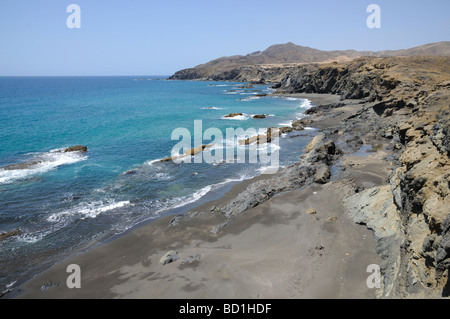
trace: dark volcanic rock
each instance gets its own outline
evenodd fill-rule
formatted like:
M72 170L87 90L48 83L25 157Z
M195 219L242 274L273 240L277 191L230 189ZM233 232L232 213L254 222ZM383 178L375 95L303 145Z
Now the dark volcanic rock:
M64 150L66 151L63 152L87 152L88 150L89 149L85 146L79 145L71 147L70 147Z
M251 118L256 119L264 119L268 116L264 114L260 115L255 115Z
M328 165L323 164L319 166L315 174L314 179L315 182L321 184L325 184L329 181L331 174Z
M305 165L298 163L288 167L272 178L271 179L258 181L251 184L233 200L223 207L218 209L228 218L239 215L246 210L256 206L264 202L281 192L298 189L313 182L316 170L315 166Z
M450 270L450 216L448 216L443 224L443 229L441 242L436 254L436 275L438 279L442 276L445 270Z
M20 230L15 230L11 231L3 233L0 234L0 241L2 241L8 238L22 234L22 231Z
M4 167L2 167L2 169L7 170L22 170L29 169L43 162L41 161L30 161L32 162L28 162L22 163L9 165Z
M237 116L241 116L244 114L242 113L230 113L230 114L223 116L226 118L232 118Z

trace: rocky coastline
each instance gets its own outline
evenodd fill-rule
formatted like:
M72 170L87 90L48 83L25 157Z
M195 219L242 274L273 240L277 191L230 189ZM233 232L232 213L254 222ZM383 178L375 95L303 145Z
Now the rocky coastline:
M316 106L308 110L305 117L293 123L294 128L288 132L293 139L304 126L315 127L319 131L306 148L299 162L283 169L275 175L257 179L244 183L216 202L208 203L182 215L169 216L105 246L79 257L75 262L83 266L91 281L87 290L92 296L109 297L227 297L290 297L331 296L355 297L400 298L435 298L448 297L450 293L449 269L450 265L450 159L449 121L450 108L450 57L396 57L392 58L360 58L349 62L295 66L281 69L253 67L236 70L215 79L259 83L275 82L276 94L310 99ZM373 297L366 289L347 290L354 275L347 273L356 266L338 263L348 261L351 254L344 251L354 249L357 267L376 257L364 258L370 243L363 244L352 236L360 236L356 224L363 225L373 232L381 269L381 285ZM25 285L21 297L27 298L42 297L35 288L50 280L55 281L66 265L60 265ZM46 292L48 298L64 295L77 297L86 296L58 287ZM334 266L342 281L329 280L326 286L321 277L331 276L328 265ZM95 256L108 256L109 264ZM264 230L264 244L259 238ZM223 254L224 249L231 250L228 255Z
M304 119L296 121L295 125L320 127L322 131L312 142L314 146L308 146L305 158L272 179L255 183L233 201L218 210L228 217L236 216L281 192L300 188L313 182L326 184L330 177L330 167L344 156L358 151L361 147L369 146L372 154L383 153L383 161L389 168L388 178L374 187L359 186L357 181L339 177L342 188L342 199L348 210L348 215L357 223L363 224L373 230L378 244L377 251L382 258L383 287L378 293L378 297L425 297L448 296L450 292L449 272L450 262L449 229L450 147L449 131L450 109L450 57L410 57L380 58L366 57L343 63L316 64L281 68L276 71L255 66L236 69L229 73L224 73L216 80L247 80L264 79L264 82L278 82L272 87L280 94L291 96L305 94L331 94L339 96L338 102L313 108L307 111ZM353 109L353 113L348 115L349 107Z

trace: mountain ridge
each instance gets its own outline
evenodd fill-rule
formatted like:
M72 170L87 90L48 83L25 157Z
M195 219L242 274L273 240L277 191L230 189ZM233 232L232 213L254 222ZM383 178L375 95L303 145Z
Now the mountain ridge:
M169 78L173 80L227 80L228 72L231 75L236 75L237 69L252 67L261 67L266 69L272 67L289 67L301 64L321 63L350 61L360 57L386 57L409 56L427 55L436 56L450 56L450 41L440 41L442 42L431 43L407 49L396 50L372 51L338 50L326 51L299 45L290 42L283 44L276 44L269 47L263 51L258 51L245 55L237 55L221 57L197 66L178 71ZM232 77L228 80L235 80Z

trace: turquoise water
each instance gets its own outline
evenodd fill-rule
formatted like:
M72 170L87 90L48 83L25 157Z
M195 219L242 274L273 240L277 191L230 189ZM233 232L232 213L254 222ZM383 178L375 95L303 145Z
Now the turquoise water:
M199 82L158 80L154 78L139 80L131 77L0 77L0 233L20 230L20 234L0 242L0 291L18 284L54 262L80 249L85 249L123 232L140 223L160 216L174 209L195 201L229 183L243 180L259 174L262 164L189 164L161 163L156 160L169 156L173 147L179 140L171 140L172 130L181 127L188 128L194 135L194 120L203 120L203 130L214 126L225 132L226 128L262 128L284 126L303 112L309 105L307 100L254 96L259 93L270 93L269 86L257 86L253 89L241 89L242 83ZM282 166L296 161L308 137L306 132L304 138L280 138L280 161ZM79 144L88 146L88 153L62 153L61 149ZM21 163L34 163L25 169L4 170L6 166ZM223 119L224 115L240 111L244 115L235 119ZM250 118L254 114L270 114L266 119L258 120Z

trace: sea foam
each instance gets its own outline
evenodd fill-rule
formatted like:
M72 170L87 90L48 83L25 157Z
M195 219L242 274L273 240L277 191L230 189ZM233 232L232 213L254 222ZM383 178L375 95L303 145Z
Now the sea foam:
M63 165L68 165L83 161L89 157L83 154L85 153L75 152L64 152L64 149L55 149L48 152L35 154L23 164L30 163L30 165L25 168L15 169L10 169L8 170L0 168L0 184L4 184L11 183L15 181L27 178L53 170Z

